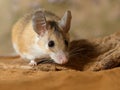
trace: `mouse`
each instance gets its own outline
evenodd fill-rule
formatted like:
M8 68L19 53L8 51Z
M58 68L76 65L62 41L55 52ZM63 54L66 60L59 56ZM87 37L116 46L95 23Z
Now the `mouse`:
M12 41L13 47L15 51L21 58L29 61L29 65L35 66L36 65L37 65L36 59L42 60L40 59L44 58L47 58L52 59L55 63L60 64L64 64L68 62L69 60L69 49L70 37L69 33L71 24L72 15L70 10L67 10L61 18L55 15L55 14L43 9L39 9L35 10L31 11L33 12L28 13L18 20L13 27L12 32Z

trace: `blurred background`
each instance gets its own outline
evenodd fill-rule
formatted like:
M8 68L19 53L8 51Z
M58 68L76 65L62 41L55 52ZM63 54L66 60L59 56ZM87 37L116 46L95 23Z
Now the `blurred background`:
M62 16L66 10L71 10L72 14L72 21L70 35L71 33L71 40L78 39L85 39L89 38L90 39L100 37L102 37L118 31L120 30L120 0L0 0L0 55L9 54L14 52L12 47L11 38L11 30L14 23L21 17L26 13L31 11L32 10L40 7L50 11L61 17L63 17Z

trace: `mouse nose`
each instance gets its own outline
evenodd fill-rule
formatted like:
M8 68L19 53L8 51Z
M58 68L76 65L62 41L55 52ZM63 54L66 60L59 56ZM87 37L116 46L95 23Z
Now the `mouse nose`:
M57 58L56 63L60 64L64 64L68 62L68 58L66 54L64 53L59 53L57 56Z
M64 64L68 62L68 60L66 56L58 56L58 64Z
M64 64L68 62L68 53L62 52L64 51L60 51L56 53L53 53L49 56L56 62L54 63L60 64Z

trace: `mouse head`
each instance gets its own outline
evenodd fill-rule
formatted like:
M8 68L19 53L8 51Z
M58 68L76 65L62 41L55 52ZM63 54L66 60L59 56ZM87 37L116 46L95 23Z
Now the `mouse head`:
M70 28L71 20L71 13L70 11L66 11L63 17L58 21L47 21L45 15L44 11L40 10L40 11L35 12L32 19L33 24L33 28L35 32L36 32L39 37L39 39L37 43L38 43L41 48L41 45L44 49L44 52L48 54L56 63L60 64L64 64L68 62L68 55L69 39L69 33L68 33Z

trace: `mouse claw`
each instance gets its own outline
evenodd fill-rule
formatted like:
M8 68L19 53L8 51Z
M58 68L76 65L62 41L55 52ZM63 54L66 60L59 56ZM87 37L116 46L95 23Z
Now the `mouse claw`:
M31 66L36 66L37 64L38 63L33 60L31 60L29 64Z

